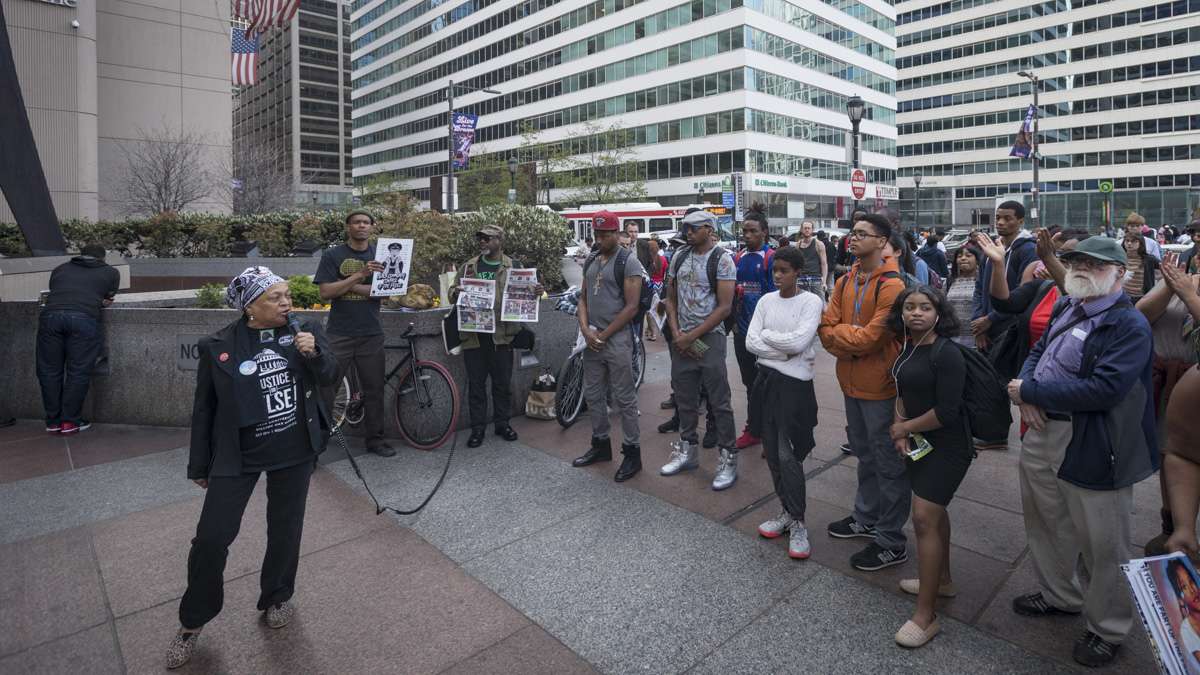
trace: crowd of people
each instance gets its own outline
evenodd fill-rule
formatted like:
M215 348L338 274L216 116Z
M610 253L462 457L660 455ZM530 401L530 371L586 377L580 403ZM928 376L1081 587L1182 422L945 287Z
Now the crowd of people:
M703 447L716 449L711 489L725 490L737 482L740 453L760 443L779 502L779 514L757 526L763 538L788 537L787 555L803 560L812 554L803 462L814 448L819 409L813 383L818 343L834 360L845 404L847 450L857 458L857 486L852 511L824 528L829 537L865 540L849 564L866 573L907 563L909 518L915 535L916 575L900 581L900 589L917 597L914 612L894 636L901 647L920 648L941 631L937 601L958 593L951 575L949 505L979 451L1007 449L1009 437L980 429L966 408L976 388L991 386L1019 412L1019 479L1025 528L1037 585L1011 601L1015 613L1030 618L1082 613L1087 628L1074 644L1074 660L1091 667L1110 663L1133 626L1133 608L1118 566L1131 558L1132 486L1159 471L1163 527L1145 551L1200 553L1195 526L1200 504L1200 453L1185 420L1200 402L1200 269L1200 219L1185 229L1193 248L1180 255L1158 245L1135 213L1119 238L1056 228L1028 231L1020 202L997 207L995 237L982 232L949 254L935 232L921 242L884 213L855 212L850 232L838 242L804 222L796 238L771 246L769 218L762 207L750 208L741 226L742 246L736 253L718 244L716 217L698 208L684 216L681 235L665 247L623 228L617 215L602 210L591 221L596 243L584 262L577 321L584 340L584 393L591 416L591 441L575 467L613 460L610 413L620 415L622 461L613 479L626 482L643 470L637 395L630 356L634 335L657 338L644 299L657 295L663 307L662 336L669 346L672 419L658 430L679 435L658 474L668 478L700 467ZM346 218L346 243L324 251L315 280L332 307L327 324L291 323L288 284L265 267L251 267L228 284L227 301L242 313L235 322L201 342L188 477L208 491L188 558L188 586L179 607L180 626L166 653L169 668L188 662L202 627L221 610L224 564L255 482L266 473L268 538L258 605L270 627L286 626L296 610L291 604L309 479L331 430L328 391L353 364L366 395L365 445L380 457L396 454L382 438L383 332L369 282L376 271L372 214L357 210ZM39 325L38 364L49 432L74 434L87 427L79 410L98 343L95 317L116 291L115 270L103 264L104 250L90 247L55 273ZM521 327L500 320L494 332L463 335L471 431L468 446L481 446L488 426L504 441L512 441L512 343ZM459 278L503 279L518 263L504 252L504 230L491 224L474 234L479 253L459 266ZM730 333L748 403L738 434L726 358Z

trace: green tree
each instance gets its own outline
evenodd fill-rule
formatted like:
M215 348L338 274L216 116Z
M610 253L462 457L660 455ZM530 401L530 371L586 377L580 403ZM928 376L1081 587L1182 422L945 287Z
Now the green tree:
M466 211L475 211L487 206L504 204L508 203L508 191L515 178L508 168L508 156L502 152L488 154L483 147L476 147L467 169L456 171L459 190L459 209ZM515 152L511 155L518 158L518 165L515 177L518 204L532 205L536 200L531 165L520 161L519 154Z
M566 189L565 202L573 204L627 202L645 197L647 192L633 144L632 132L617 123L604 127L588 121L583 129L566 139L563 153L568 155L562 168L554 174L555 187Z

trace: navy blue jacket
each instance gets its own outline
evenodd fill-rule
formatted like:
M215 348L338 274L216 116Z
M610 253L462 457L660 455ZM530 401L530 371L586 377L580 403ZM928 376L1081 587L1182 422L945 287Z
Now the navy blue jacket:
M1010 292L1020 286L1023 274L1027 266L1037 260L1036 241L1033 237L1022 237L1014 242L1007 258L1006 280ZM989 289L992 271L991 259L984 256L981 268L977 275L974 296L974 309L972 320L987 315L994 326L1012 315L993 310Z
M931 269L944 279L949 276L949 270L946 255L937 246L927 243L916 252L916 256L923 260Z
M1055 304L1054 319L1030 353L1021 370L1021 400L1046 410L1071 413L1073 433L1058 475L1060 479L1086 489L1113 490L1129 486L1151 475L1160 466L1156 438L1151 365L1153 351L1150 325L1144 316L1134 308L1127 294L1122 296L1084 340L1082 359L1078 378L1040 382L1034 379L1034 372L1062 311L1070 301L1064 297Z

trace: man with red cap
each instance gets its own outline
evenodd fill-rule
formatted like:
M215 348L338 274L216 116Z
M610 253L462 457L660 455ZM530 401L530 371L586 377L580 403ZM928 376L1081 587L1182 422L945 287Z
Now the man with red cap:
M614 478L618 482L628 481L642 469L641 461L637 395L630 356L633 352L632 334L628 327L638 311L643 284L643 267L635 254L618 244L620 226L618 216L604 209L594 215L592 226L599 248L586 259L583 271L583 286L577 315L581 332L588 344L584 355L584 395L591 414L592 436L590 450L573 462L574 466L581 467L613 459L607 401L610 391L621 416L624 459Z

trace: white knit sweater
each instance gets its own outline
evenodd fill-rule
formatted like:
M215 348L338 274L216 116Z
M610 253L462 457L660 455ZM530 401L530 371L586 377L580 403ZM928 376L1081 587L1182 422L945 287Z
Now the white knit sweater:
M815 355L814 343L824 304L818 295L803 291L790 298L782 298L776 290L760 298L757 304L749 326L746 341L747 349L758 356L759 366L771 368L791 377L804 380L813 380Z

